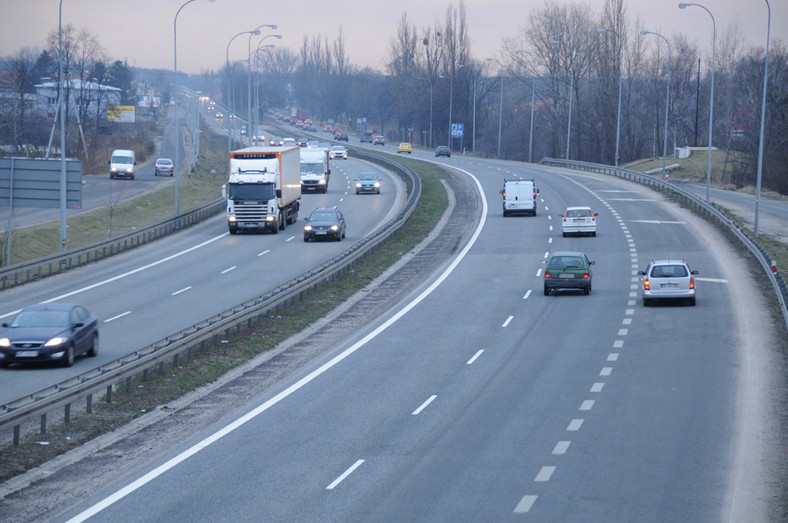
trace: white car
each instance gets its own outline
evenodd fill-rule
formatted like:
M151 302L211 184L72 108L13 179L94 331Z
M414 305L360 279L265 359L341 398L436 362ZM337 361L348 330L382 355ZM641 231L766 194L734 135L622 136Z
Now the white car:
M599 213L593 213L590 207L577 206L579 207L568 207L566 210L562 220L562 235L565 237L571 234L589 234L596 237L597 226L596 217Z
M682 260L662 259L664 260L652 260L645 271L639 271L638 274L642 276L642 291L643 305L648 306L656 299L672 299L687 300L691 306L696 304L694 275L699 273L695 270L691 270L686 261Z
M348 154L346 148L343 146L332 146L329 152L329 158L332 159L340 158L344 159L348 159Z

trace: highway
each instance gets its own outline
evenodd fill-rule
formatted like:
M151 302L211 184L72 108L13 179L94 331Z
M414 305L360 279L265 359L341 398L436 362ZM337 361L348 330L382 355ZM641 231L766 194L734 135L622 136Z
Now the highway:
M743 429L739 403L751 363L744 353L768 343L747 327L748 318L746 272L721 235L657 193L615 178L531 165L461 158L440 160L481 190L475 233L464 241L454 259L385 315L325 349L321 357L189 437L113 479L115 483L63 510L55 520L92 521L234 520L241 521L494 521L529 518L544 521L708 521L735 518L733 495L736 439ZM683 257L698 271L696 307L672 304L644 308L639 300L637 271L654 257ZM569 292L542 295L542 261L553 250L583 250L595 262L592 294ZM502 217L499 191L504 177L534 177L541 193L537 217ZM589 205L599 214L597 237L561 237L560 214L569 205ZM737 507L754 494L741 491ZM190 265L185 259L176 264L182 271ZM239 257L254 259L251 249ZM224 265L211 262L215 274ZM226 292L240 292L240 283Z
M36 303L52 301L71 301L80 303L96 314L100 322L100 348L98 357L78 359L74 367L42 369L36 366L4 368L0 404L22 397L135 351L263 293L322 263L370 233L395 215L404 204L404 191L400 178L363 160L334 160L327 194L306 194L302 196L299 221L278 234L241 234L230 236L223 215L159 242L144 246L102 262L4 292L0 313L0 321L7 321L22 307ZM320 242L305 244L302 240L303 221L314 207L334 205L341 207L347 222L347 238L341 242ZM378 171L384 182L380 195L355 195L354 181L359 171Z

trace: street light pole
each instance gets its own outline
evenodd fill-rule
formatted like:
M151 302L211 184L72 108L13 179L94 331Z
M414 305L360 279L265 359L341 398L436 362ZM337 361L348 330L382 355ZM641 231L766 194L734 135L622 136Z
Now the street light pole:
M759 233L759 211L761 192L761 188L763 157L764 135L768 74L769 52L770 26L770 20L771 14L769 1L765 0L767 5L767 31L765 55L764 76L762 98L759 144L756 187L755 215L754 226L754 235L757 237Z
M536 76L535 72L532 72L532 95L530 117L529 144L529 163L533 162L532 161L533 139L534 116L535 94L535 86ZM521 54L525 52L522 50L516 50L514 54Z
M62 6L63 0L60 0L59 7L58 35L59 41L58 55L59 61L59 67L58 88L59 106L58 110L60 119L60 156L61 168L60 191L60 236L61 244L60 249L63 253L66 249L67 232L66 221L67 188L66 177L65 134L65 121L63 93L63 77L64 73L62 47ZM10 265L10 256L6 262ZM9 236L11 230L9 226Z
M711 64L711 83L710 90L709 113L708 148L707 168L706 191L706 202L710 202L710 183L711 175L712 153L713 116L715 74L716 42L716 22L710 10L701 4L693 3L685 3L683 2L678 4L680 9L684 9L689 6L696 6L701 8L707 12L712 19L713 29L712 66Z
M569 50L570 54L570 79L569 102L568 128L567 133L566 158L564 159L569 160L570 150L571 128L572 113L573 91L574 67L574 51L573 47L568 46L565 42L557 40L552 40L553 45L561 44Z
M615 30L603 28L599 28L598 31L600 34L609 32L615 35L619 43L618 47L619 53L619 75L618 98L617 120L616 131L616 145L614 161L615 168L619 166L620 126L621 108L622 86L623 72L621 62L621 56L622 44L620 35Z
M251 78L252 74L251 63L251 40L253 35L260 35L260 29L266 27L275 30L278 26L275 24L261 24L249 33L248 44L247 71L248 86L247 84L247 137L250 141L251 146L252 126L252 120L251 95L252 85Z
M176 179L175 180L175 215L179 215L179 181L180 165L179 161L180 133L178 111L178 93L177 60L177 20L182 8L196 0L187 0L178 10L174 18L173 28L174 42L174 92L173 96L175 119L175 160L174 167ZM215 0L208 0L212 2Z
M242 31L233 36L229 41L226 47L226 65L228 73L229 100L229 104L228 108L230 112L228 115L227 136L228 158L231 151L232 120L233 109L233 99L232 72L230 68L229 57L229 48L233 40L239 36L246 34L252 33L255 31ZM195 0L188 0L193 1Z
M671 72L671 47L669 41L661 34L643 29L640 34L646 35L651 34L659 37L667 44L668 50L668 59L667 82L666 104L663 143L662 176L665 180L666 172L667 137L668 131L668 121L670 94Z
M261 50L269 48L275 48L275 44L262 45L262 42L268 38L272 38L282 39L282 34L273 34L271 35L267 35L261 38L254 54L255 58L255 68L256 76L255 85L256 83L255 92L255 98L254 125L253 129L256 131L260 124L259 117L259 68L260 70L258 58Z

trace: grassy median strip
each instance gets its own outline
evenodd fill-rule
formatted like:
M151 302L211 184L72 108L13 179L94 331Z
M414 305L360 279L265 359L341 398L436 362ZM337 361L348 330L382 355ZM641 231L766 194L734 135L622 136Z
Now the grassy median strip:
M352 268L352 277L345 276L320 286L304 299L265 317L248 331L211 345L203 352L194 350L191 359L181 357L177 365L167 364L161 373L151 369L145 382L141 375L135 377L128 391L123 383L116 385L112 403L94 402L93 413L73 414L71 422L53 424L45 434L27 433L18 447L8 445L0 451L0 481L6 480L43 463L102 434L108 433L132 421L136 418L217 379L228 371L270 349L314 323L367 285L425 238L438 222L448 203L446 191L440 181L446 174L444 170L427 163L405 160L422 178L422 194L418 206L402 230ZM131 209L137 209L140 214L153 210L154 202L169 202L169 197L150 194L128 203ZM192 178L210 176L210 166L201 165ZM226 151L219 147L219 154L225 155ZM158 211L148 216L158 216ZM169 188L157 192L166 193ZM208 199L216 197L214 192Z

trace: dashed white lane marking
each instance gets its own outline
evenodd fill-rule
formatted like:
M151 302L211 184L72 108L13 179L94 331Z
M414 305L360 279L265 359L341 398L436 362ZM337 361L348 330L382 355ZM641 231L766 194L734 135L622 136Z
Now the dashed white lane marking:
M603 390L605 384L601 382L597 382L592 385L591 390L589 391L593 393L600 392Z
M503 328L507 327L512 320L513 318L513 316L509 316L506 320L502 325Z
M288 238L284 241L289 242L295 239L295 236L292 236Z
M259 257L264 255L270 252L270 249L268 249L264 251L259 253L257 256Z
M727 279L706 278L701 278L695 277L695 281L700 281L718 283L728 283Z
M652 220L629 220L636 223L657 224L670 224L683 225L687 222L679 221L672 221ZM646 201L654 201L652 200L643 200Z
M575 419L571 420L566 430L569 431L579 431L582 425L584 420L582 419Z
M361 465L366 460L359 459L349 468L341 475L330 484L326 488L326 490L332 490L338 485L345 479Z
M553 455L564 455L567 451L569 447L571 442L569 441L559 441L556 445L552 452Z
M542 273L542 269L539 269L536 274L537 279L538 278L540 277Z
M188 286L186 287L181 289L170 294L173 296L180 294L189 290L192 289L192 286Z
M473 364L481 355L484 351L483 349L481 350L480 350L465 364L469 365Z
M619 329L618 334L618 336L626 336L628 333L628 329L627 329L621 328L623 329Z
M622 348L624 343L624 341L622 340L616 340L613 344L613 348Z
M595 400L584 400L581 405L579 409L579 410L584 411L590 411L593 407Z
M599 375L602 376L610 376L612 372L612 367L603 367Z
M437 395L432 395L420 406L414 411L412 413L413 416L420 414L430 403L436 399Z
M528 299L532 292L533 291L529 289L523 297L523 301L524 300Z
M126 312L104 320L104 323L108 323L115 320L125 316L131 314L131 311L126 311Z
M555 466L543 466L539 472L534 480L536 482L545 482L549 481L556 468Z
M607 358L607 361L613 361L613 362L617 361L619 357L619 353L610 353Z
M221 274L225 274L237 268L237 266L232 266L222 271L221 270Z
M536 500L538 496L534 495L525 495L514 509L514 513L528 513L532 507Z

